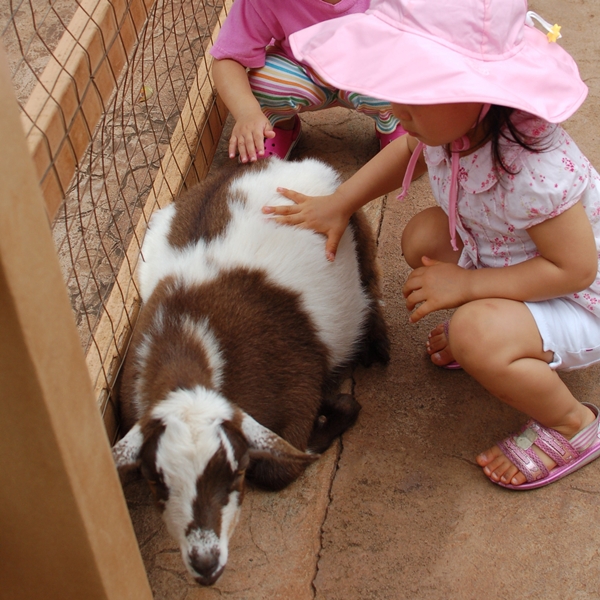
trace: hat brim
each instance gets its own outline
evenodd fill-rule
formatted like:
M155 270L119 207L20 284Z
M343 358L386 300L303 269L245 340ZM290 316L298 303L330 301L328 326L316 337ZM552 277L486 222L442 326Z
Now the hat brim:
M542 32L532 27L524 26L524 38L516 53L500 60L487 60L474 58L424 36L394 27L371 13L349 15L317 24L290 35L290 44L296 58L313 69L329 84L338 89L355 92L394 103L426 105L462 102L479 102L506 106L526 111L553 123L562 122L573 114L585 100L588 91L571 56L556 43L551 43Z

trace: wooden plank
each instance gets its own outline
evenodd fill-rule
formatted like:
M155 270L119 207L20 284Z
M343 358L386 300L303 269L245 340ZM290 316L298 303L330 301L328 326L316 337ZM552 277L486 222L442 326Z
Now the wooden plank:
M27 136L30 152L44 192L49 217L52 221L64 197L64 191L71 180L75 169L90 141L89 132L93 131L103 111L104 105L114 91L116 81L136 40L135 29L140 27L155 0L82 0L32 93L21 117ZM52 167L53 157L61 154L61 161ZM45 186L46 177L51 177L53 182Z
M128 248L103 314L94 334L95 343L87 353L86 359L101 413L105 416L105 424L110 441L116 437L114 409L109 403L108 383L112 387L120 369L131 332L131 324L135 322L139 308L139 295L132 274L136 268L140 253L139 246L144 236L147 223L153 211L167 205L179 194L189 174L201 143L205 144L204 153L209 159L200 170L200 176L205 177L215 152L227 113L222 102L218 103L210 73L213 60L208 47L205 53L205 60L200 65L170 143L152 187L143 207L142 216L137 223L132 240ZM233 0L227 0L212 34L213 41L216 37Z
M99 414L49 226L45 206L19 118L19 109L12 89L7 58L0 47L0 207L0 387L3 396L0 405L0 520L3 529L0 550L1 597L16 600L45 599L130 600L151 600L152 596L102 422Z

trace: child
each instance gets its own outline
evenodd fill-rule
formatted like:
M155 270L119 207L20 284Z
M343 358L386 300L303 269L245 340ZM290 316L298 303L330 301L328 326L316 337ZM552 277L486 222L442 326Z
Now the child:
M412 176L427 170L438 205L414 216L402 235L402 249L412 272L403 288L411 323L436 310L456 308L446 332L439 326L429 338L429 351L436 365L456 361L496 397L532 417L522 430L476 457L491 482L520 491L549 484L600 456L599 411L595 405L577 402L556 371L582 368L600 361L600 286L597 261L600 244L600 177L558 123L575 113L588 92L571 57L556 44L559 26L550 27L546 37L531 20L546 23L518 0L374 0L365 15L317 25L291 37L293 53L334 85L387 99L408 134L392 143L327 198L309 198L291 191L281 191L297 205L263 209L281 222L312 228L327 235L326 251L331 260L350 215L363 204L401 185L405 192Z
M375 122L376 133L382 147L404 133L398 126L398 120L392 115L389 102L348 91L335 89L326 83L305 65L295 60L289 46L289 34L311 25L345 15L362 13L369 7L369 0L235 0L211 51L215 59L212 72L217 91L236 120L229 143L229 155L233 158L238 151L242 163L274 155L286 160L299 139L301 126L298 113L336 106L352 108L373 118Z

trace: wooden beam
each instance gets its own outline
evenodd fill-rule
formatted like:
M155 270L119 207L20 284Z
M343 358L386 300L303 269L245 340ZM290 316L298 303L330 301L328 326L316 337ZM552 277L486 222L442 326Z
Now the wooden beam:
M152 596L104 429L97 407L51 234L44 203L23 132L5 53L0 47L0 253L0 457L0 520L2 527L0 550L1 597L17 599L151 600Z

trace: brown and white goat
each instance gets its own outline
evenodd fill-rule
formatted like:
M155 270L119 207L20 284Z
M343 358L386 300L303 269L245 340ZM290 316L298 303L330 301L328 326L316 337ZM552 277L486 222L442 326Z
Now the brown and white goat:
M220 576L227 561L229 539L238 518L246 476L265 488L280 489L293 481L356 419L360 406L350 395L334 394L336 374L359 359L364 364L389 361L389 341L381 313L378 272L375 265L375 244L363 214L355 215L343 237L333 264L325 259L324 237L309 230L280 225L260 212L263 205L290 202L275 191L279 185L310 195L330 194L340 182L334 170L320 161L284 162L272 159L251 167L240 167L241 175L217 183L199 185L152 217L143 245L139 280L143 305L124 368L121 400L122 422L127 434L112 450L118 467L138 465L153 491L171 535L179 542L185 566L200 584L210 585Z

